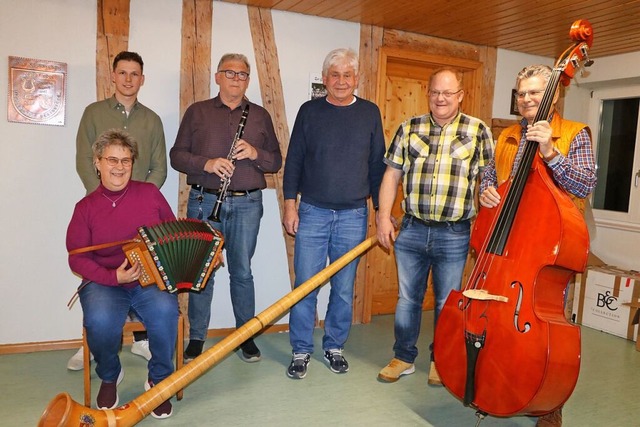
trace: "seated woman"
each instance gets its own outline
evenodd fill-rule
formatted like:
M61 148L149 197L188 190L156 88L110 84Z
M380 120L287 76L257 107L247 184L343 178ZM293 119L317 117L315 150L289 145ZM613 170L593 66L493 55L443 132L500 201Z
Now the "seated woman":
M148 389L174 372L173 357L177 332L178 304L176 295L161 291L156 285L142 287L138 281L141 269L137 262L131 267L121 247L117 246L68 256L71 270L82 277L79 293L88 344L96 362L96 372L102 382L97 398L97 408L112 409L118 406L117 386L124 375L118 354L120 349L122 329L130 311L134 312L146 327L152 356L148 364L148 377L144 387ZM67 231L66 244L69 250L110 242L135 238L139 226L150 226L175 218L168 203L155 185L131 180L132 167L138 154L136 141L124 131L113 129L102 133L93 145L94 163L101 182L98 188L77 203ZM168 399L151 413L156 418L168 418L172 413L171 403Z

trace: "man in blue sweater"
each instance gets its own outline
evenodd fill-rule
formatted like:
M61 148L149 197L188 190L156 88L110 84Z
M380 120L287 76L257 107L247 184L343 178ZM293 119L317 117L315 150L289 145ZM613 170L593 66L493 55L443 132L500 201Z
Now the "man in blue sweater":
M324 60L322 76L328 95L307 102L300 107L292 132L284 172L284 224L287 232L295 237L295 253L294 257L295 287L299 286L324 268L328 258L331 263L363 241L366 236L368 211L367 200L371 194L373 206L377 208L379 187L385 168L383 161L385 146L380 111L376 105L354 95L358 80L358 56L352 49L337 49L330 52ZM350 368L342 352L351 327L354 280L358 261L354 260L331 278L330 297L324 324L325 332L322 343L325 359L333 373L346 373ZM290 314L290 340L294 356L286 372L290 378L301 379L306 376L308 364L314 349L313 341L318 289L292 307Z

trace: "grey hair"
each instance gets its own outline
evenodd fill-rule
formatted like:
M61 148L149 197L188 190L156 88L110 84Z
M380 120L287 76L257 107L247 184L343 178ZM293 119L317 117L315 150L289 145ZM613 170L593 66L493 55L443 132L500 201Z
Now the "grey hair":
M327 76L329 68L339 63L345 63L349 66L353 68L356 75L358 74L359 64L359 60L358 55L353 49L347 48L339 48L333 50L327 54L323 63L322 75Z
M220 71L220 69L225 62L230 61L239 61L244 63L244 64L247 68L247 73L250 73L250 65L247 58L244 54L234 53L225 53L221 58L219 62L217 67L217 71Z
M109 129L98 136L92 147L94 159L100 159L103 155L106 149L111 146L120 146L131 151L132 162L136 160L138 156L138 150L137 143L133 137L126 132L120 129Z
M522 69L518 74L516 78L516 88L518 88L521 81L527 79L534 77L539 77L543 79L547 84L551 77L552 73L552 69L548 66L539 64L540 65L534 65L528 66Z

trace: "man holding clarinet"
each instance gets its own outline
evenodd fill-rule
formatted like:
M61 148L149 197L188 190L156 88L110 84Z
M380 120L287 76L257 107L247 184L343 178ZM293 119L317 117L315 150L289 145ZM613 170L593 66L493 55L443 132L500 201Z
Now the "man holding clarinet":
M230 291L236 325L238 328L255 316L255 294L250 262L254 254L263 210L261 190L266 187L264 173L276 173L282 165L282 157L270 115L264 108L249 101L245 96L249 83L250 67L245 54L227 53L220 59L214 81L219 87L219 94L211 99L194 103L186 111L179 128L175 143L170 152L171 167L187 175L187 183L191 185L187 209L187 218L209 219L213 227L221 231L225 238L226 261L230 277ZM205 288L200 293L190 292L189 299L190 340L184 355L186 362L201 354L209 325L214 284L214 274ZM258 362L262 355L252 339L241 345L240 357L247 362Z

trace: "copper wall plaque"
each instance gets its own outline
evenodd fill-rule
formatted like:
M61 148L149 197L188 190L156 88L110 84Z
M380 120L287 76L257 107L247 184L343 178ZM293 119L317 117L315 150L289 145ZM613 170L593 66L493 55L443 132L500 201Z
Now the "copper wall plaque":
M64 126L65 122L66 83L67 63L9 56L9 71L8 121L15 122L60 126Z

